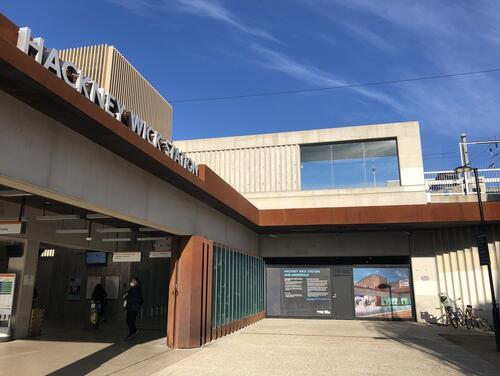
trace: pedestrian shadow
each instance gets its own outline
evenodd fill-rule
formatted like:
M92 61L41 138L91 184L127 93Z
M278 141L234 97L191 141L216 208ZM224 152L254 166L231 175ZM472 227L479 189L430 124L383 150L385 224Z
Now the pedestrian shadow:
M155 331L146 332L141 330L138 337L130 340L123 340L115 342L110 345L61 368L48 374L52 376L68 376L85 375L95 370L112 359L129 350L135 346L161 338L164 338L165 333L159 333ZM129 367L135 363L126 366ZM164 352L169 350L165 349ZM145 359L141 359L142 362Z

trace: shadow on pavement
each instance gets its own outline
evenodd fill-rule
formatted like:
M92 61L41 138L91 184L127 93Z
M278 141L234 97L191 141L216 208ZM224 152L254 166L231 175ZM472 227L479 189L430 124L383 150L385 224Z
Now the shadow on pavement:
M367 322L366 325L386 337L401 344L421 351L434 358L451 365L468 375L498 375L498 368L492 363L483 358L479 358L480 352L474 352L465 346L461 346L455 340L447 341L455 336L462 336L461 341L466 343L473 340L476 342L476 346L481 346L483 352L495 351L494 355L499 356L495 350L493 336L489 333L484 333L476 330L468 331L462 328L454 329L447 327L430 325L412 322L401 323L393 322L389 325L383 322Z
M69 328L65 325L61 326L52 326L47 327L45 333L38 337L29 338L28 340L39 341L78 342L109 343L110 345L69 364L48 374L57 376L68 375L85 375L95 370L112 359L129 350L135 346L166 337L166 331L164 326L157 322L138 322L138 328L139 332L136 338L128 340L125 339L127 332L124 322L116 321L106 324L101 324L99 329L93 329ZM148 359L132 357L126 367L132 366L137 363ZM110 371L111 374L120 370ZM167 352L166 348L160 353Z

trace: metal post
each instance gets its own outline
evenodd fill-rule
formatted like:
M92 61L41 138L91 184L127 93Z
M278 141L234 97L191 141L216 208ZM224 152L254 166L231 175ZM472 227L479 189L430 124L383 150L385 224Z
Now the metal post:
M500 327L499 310L496 302L495 289L491 267L491 263L489 261L487 265L491 293L492 303L492 312L495 335L496 347L500 353ZM480 214L481 223L481 227L482 233L486 235L486 229L484 215L483 205L481 195L481 189L479 185L478 170L477 168L473 168L475 180L477 196Z
M389 290L390 300L391 316L391 320L393 321L394 319L393 312L392 295L392 288L389 284Z
M463 133L461 135L461 153L462 165L466 166L470 166L470 162L468 152L467 140L466 135L467 134ZM468 187L469 174L468 172L464 172L465 186L465 194L469 194L469 185Z

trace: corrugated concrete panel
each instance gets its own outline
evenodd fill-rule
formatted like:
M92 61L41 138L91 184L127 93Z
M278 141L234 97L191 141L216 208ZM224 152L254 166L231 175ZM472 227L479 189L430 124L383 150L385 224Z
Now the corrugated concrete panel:
M483 309L481 315L491 321L491 293L488 274L486 265L481 267L475 238L476 228L449 228L417 232L416 236L420 238L420 242L414 246L412 261L413 278L416 301L417 319L424 321L431 317L437 318L443 313L439 308L438 293L445 293L452 299L459 299L456 304L464 310L467 304ZM488 226L489 251L496 296L498 296L500 289L500 225ZM422 246L423 242L428 244Z
M275 146L200 151L188 152L189 156L199 164L206 164L225 180L241 193L256 193L294 191L300 190L299 163L299 145L279 145Z
M98 82L100 86L109 92L125 104L126 108L137 113L150 125L162 133L164 137L171 139L172 131L172 107L150 83L133 67L119 51L112 46L106 45L97 45L59 51L61 59L73 62L89 76Z

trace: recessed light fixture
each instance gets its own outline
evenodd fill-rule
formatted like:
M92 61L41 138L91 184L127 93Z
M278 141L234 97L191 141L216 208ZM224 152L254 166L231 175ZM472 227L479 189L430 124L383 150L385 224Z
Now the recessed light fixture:
M87 214L86 217L88 219L109 219L113 217L107 215L96 213L89 213L91 214Z
M165 237L139 237L135 240L140 241L150 241L163 240L167 240L167 238Z
M95 231L99 233L124 233L131 232L131 228L99 228L95 230Z
M70 214L72 215L50 215L38 216L34 218L38 221L50 221L69 220L76 220L81 219L80 216L75 214Z
M0 196L3 197L17 197L32 196L32 194L30 193L25 192L17 190L4 190L0 191Z
M104 242L126 242L131 241L131 238L106 238L101 240Z
M57 234L84 234L88 233L88 229L58 229L54 232Z

